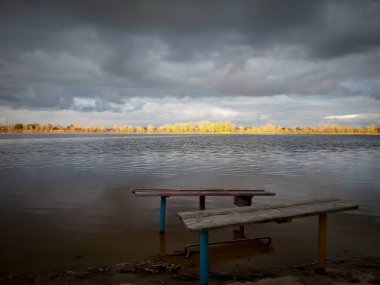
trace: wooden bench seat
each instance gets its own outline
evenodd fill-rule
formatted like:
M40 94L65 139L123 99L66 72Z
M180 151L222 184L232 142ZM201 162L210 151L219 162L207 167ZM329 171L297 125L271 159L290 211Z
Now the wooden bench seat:
M253 196L272 196L276 194L261 189L257 190L253 189L232 189L210 188L186 189L156 189L150 188L148 189L133 189L132 191L136 196L145 197L161 197L160 210L160 233L163 234L165 230L166 201L166 197L179 196L194 196L199 197L199 209L204 211L205 207L205 196L233 196L236 205L241 206L251 205L251 201Z
M234 227L240 225L259 223L278 222L290 221L292 219L306 217L315 215L319 215L318 252L318 266L317 270L324 273L325 263L326 239L326 232L327 214L344 211L358 209L359 206L355 203L348 201L344 201L337 199L320 199L300 202L292 202L273 205L259 206L251 207L251 206L235 208L215 209L191 212L182 212L178 214L181 219L190 231L198 231L200 234L200 284L207 284L208 280L208 231L228 227Z

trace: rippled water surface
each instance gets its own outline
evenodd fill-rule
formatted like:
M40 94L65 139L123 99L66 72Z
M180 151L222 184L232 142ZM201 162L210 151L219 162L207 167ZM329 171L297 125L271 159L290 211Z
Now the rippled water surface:
M380 216L380 136L306 135L152 135L1 134L0 139L0 225L2 229L0 248L8 252L2 262L14 262L13 257L26 263L31 261L23 254L30 251L33 256L56 264L72 256L101 256L106 260L108 252L111 257L123 246L122 255L128 257L140 256L155 249L145 245L141 236L145 236L145 240L156 240L158 200L154 198L136 198L131 193L131 188L156 187L219 187L260 188L275 192L277 197L261 198L265 202L292 199L314 198L330 196L358 201L361 207L355 214L371 217L377 227ZM168 225L177 235L179 242L185 242L186 235L175 215L177 211L197 209L196 198L173 198L169 200ZM230 206L232 202L224 197L207 200L208 207ZM137 239L141 242L134 248L125 244Z

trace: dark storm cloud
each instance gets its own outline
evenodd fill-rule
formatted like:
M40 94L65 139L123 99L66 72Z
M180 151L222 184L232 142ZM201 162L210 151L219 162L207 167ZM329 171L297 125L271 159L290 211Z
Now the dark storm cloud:
M367 0L359 1L125 1L76 0L58 1L13 1L0 2L0 104L16 107L71 109L87 111L120 110L116 105L122 105L126 98L141 97L194 96L271 96L281 94L314 95L325 94L380 96L377 79L380 73L380 15L380 2ZM95 104L81 105L76 97L94 100Z
M3 18L9 21L19 20L18 24L25 24L32 30L41 28L47 33L60 31L79 26L88 26L112 35L114 39L123 37L124 33L133 34L156 35L178 48L179 53L183 52L185 57L198 49L202 50L202 46L189 46L187 42L203 43L206 47L213 46L207 39L217 37L226 33L238 33L240 42L259 47L266 47L273 44L299 44L306 47L315 55L325 57L333 57L361 51L379 46L380 41L379 20L380 5L379 1L278 1L272 0L258 1L118 1L82 0L84 1L28 1L3 4L4 9Z

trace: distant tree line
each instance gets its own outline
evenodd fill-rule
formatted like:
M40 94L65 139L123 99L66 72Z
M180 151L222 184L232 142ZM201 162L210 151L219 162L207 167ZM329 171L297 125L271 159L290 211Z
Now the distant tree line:
M207 133L211 134L222 133L273 134L376 134L380 133L380 121L377 125L373 123L368 126L362 126L356 127L341 125L327 125L322 127L314 126L289 128L268 124L261 126L250 126L252 127L237 126L230 122L218 122L203 121L199 122L190 122L170 124L165 124L156 128L152 123L144 127L138 126L134 127L130 124L122 125L116 125L111 128L107 128L103 125L89 125L83 128L78 124L71 124L65 127L60 125L44 124L41 125L37 123L29 124L23 124L19 123L0 126L0 132L46 133Z

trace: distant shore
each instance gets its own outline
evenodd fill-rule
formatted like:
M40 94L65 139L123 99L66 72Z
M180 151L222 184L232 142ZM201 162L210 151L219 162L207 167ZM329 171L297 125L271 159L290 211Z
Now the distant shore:
M376 135L380 135L380 133L364 133L366 132L360 133L329 133L325 132L315 133L291 132L284 133L282 132L236 132L119 132L111 131L97 132L75 131L57 131L51 130L53 131L0 131L0 134L79 134L77 135L84 134L110 134L119 135L136 134L145 135L143 134L150 135L182 135Z
M96 126L90 125L83 127L78 124L71 124L65 127L59 124L53 125L49 123L43 124L36 123L28 124L19 123L13 124L0 125L0 132L20 133L122 133L175 134L380 134L380 123L377 124L373 123L367 126L355 126L331 124L323 126L286 127L269 124L258 126L237 126L230 122L218 122L202 121L200 122L190 122L167 124L157 127L151 124L144 127L138 126L135 127L129 124L123 125L116 125L110 128L106 127L102 124Z

